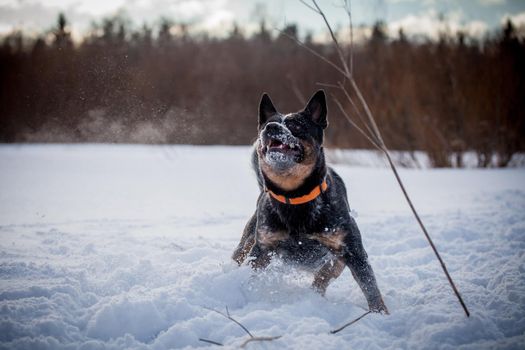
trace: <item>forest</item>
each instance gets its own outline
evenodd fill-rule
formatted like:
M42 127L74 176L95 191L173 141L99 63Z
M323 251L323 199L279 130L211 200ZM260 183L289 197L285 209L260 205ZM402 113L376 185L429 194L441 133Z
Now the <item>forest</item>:
M219 38L204 34L194 35L186 25L163 18L158 25L136 28L119 16L104 19L79 41L73 41L71 35L72 24L61 13L52 31L33 37L17 31L3 37L0 49L0 143L39 142L75 143L80 142L105 143L201 144L245 145L255 141L257 125L257 107L262 92L269 93L280 112L298 111L314 91L323 87L329 95L329 127L326 131L326 147L364 149L371 147L361 135L349 125L334 103L334 98L346 103L340 91L321 84L336 84L342 81L340 74L296 43L293 38L302 40L306 46L335 61L336 53L331 43L313 41L310 35L298 38L298 26L291 24L277 32L262 21L258 32L248 36L240 26L234 26L228 36ZM408 38L401 29L394 37L388 35L384 22L375 23L367 39L352 46L354 75L382 131L387 147L410 152L426 151L434 167L462 167L465 152L475 152L479 167L507 166L513 155L525 151L525 42L511 21L507 21L500 29L480 39L461 33L442 33L438 40Z

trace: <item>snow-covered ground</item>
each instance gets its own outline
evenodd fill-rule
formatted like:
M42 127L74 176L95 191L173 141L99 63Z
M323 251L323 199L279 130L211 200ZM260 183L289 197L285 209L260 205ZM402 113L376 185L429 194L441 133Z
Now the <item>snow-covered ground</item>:
M249 163L249 147L61 145L0 145L0 349L99 349L114 348L161 349L211 347L198 338L212 339L231 347L239 346L248 337L239 326L207 308L228 311L256 336L283 336L271 342L248 344L249 348L280 349L524 349L525 341L525 169L485 170L402 170L400 172L473 316L466 318L408 208L388 168L335 166L348 185L351 207L357 212L365 246L392 315L371 314L334 336L328 332L363 313L366 302L348 270L330 286L325 298L310 290L311 275L274 262L267 272L256 275L247 266L237 267L229 260L245 223L254 209L258 190Z

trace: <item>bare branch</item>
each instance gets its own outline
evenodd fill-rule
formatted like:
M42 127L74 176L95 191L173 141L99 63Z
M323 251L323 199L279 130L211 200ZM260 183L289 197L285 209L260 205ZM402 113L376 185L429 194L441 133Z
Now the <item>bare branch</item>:
M244 347L251 342L258 341L272 341L280 338L283 336L272 336L266 337L262 336L264 337L255 337L247 339L247 340L240 345L241 348L245 348Z
M366 312L357 318L336 329L329 332L332 334L335 334L349 326L357 322L372 312L370 311L368 311Z
M203 338L199 338L199 342L200 341L208 343L215 345L222 346L224 346L224 344L211 340L210 340Z
M235 323L241 327L250 337L239 346L243 348L249 343L255 341L270 341L281 338L281 335L275 336L265 336L259 337L253 336L250 332L246 327L236 320L230 315L228 307L226 305L226 314L215 309L207 307L203 307L206 309L217 313ZM220 346L224 346L222 343L207 339L199 338L200 341Z
M460 293L450 275L446 266L423 223L412 202L409 196L393 162L389 153L388 149L385 147L383 150L387 158L391 168L402 191L415 217L427 240L440 264L451 286L467 317L470 317L470 313Z
M364 119L359 109L350 95L341 82L337 83L339 84L320 83L319 82L315 84L325 87L334 88L341 90L354 109L360 120L365 126L369 133L369 134L366 133L353 122L344 109L337 99L332 95L338 104L341 111L348 121L350 123L358 129L375 147L378 147L379 142L376 140L372 140L375 138L375 134L370 128L368 124Z
M306 100L305 96L301 93L300 89L298 88L296 80L289 74L287 77L291 84L291 87L293 92L301 104L305 104L307 100Z
M253 336L245 326L231 317L228 307L226 305L226 314L215 309L207 307L203 307L206 309L217 313L235 323L241 327L250 337L243 342L240 346L242 348L246 347L249 343L254 342L272 341L279 339L283 336L282 335L274 336ZM367 311L366 313L357 319L354 320L337 329L330 332L332 334L334 334L356 322L360 319L367 315L371 311ZM219 346L225 346L221 343L213 340L203 338L199 338L199 341Z
M347 91L342 83L339 83L339 86L345 95L347 99L351 104L354 109L360 120L365 126L369 133L369 136L374 139L375 143L379 144L380 143L375 134L370 128L368 124L365 120L362 114L357 106L354 101L354 100Z
M252 338L254 338L254 337L246 327L236 320L229 315L229 312L227 306L226 308L227 314L225 314L215 309L207 307L204 307L205 309L216 312L217 313L230 320L238 325Z
M383 150L382 149L371 137L367 135L367 133L360 128L348 115L341 104L338 99L333 96L332 96L334 100L341 112L345 117L349 123L359 131L371 144L379 150Z
M317 9L312 6L307 2L304 0L299 0L302 4L318 14L320 14L320 13Z
M343 69L342 69L336 64L306 45L302 42L287 33L276 28L273 29L277 30L280 34L284 35L295 42L298 45L302 47L308 51L312 54L331 66L335 69L340 73L344 75L346 75L346 74Z
M339 85L327 83L316 82L316 86L317 85L324 87L334 88L339 89Z
M360 101L365 111L367 117L374 131L374 133L379 142L382 147L386 147L382 138L382 136L377 125L370 109L360 90L355 81L352 77L350 80L350 82Z
M353 28L353 24L351 12L351 2L348 0L344 0L344 7L347 14L349 20L350 38L349 56L350 66L349 71L350 69L350 74L353 78Z
M312 0L312 2L317 10L319 14L323 19L333 41L340 60L345 72L345 76L349 77L350 79L351 75L346 62L343 51L335 35L331 26L324 13L319 6L316 1L317 0Z

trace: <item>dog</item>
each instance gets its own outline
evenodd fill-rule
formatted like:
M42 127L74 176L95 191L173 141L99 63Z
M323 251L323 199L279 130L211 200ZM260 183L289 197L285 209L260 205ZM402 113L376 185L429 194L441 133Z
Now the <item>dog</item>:
M268 95L263 93L259 106L258 123L258 138L254 145L252 162L261 191L257 201L256 211L245 226L240 242L231 257L240 265L247 259L255 270L263 269L270 263L272 256L279 256L282 260L313 269L315 273L312 287L323 295L331 281L339 276L347 265L367 300L370 311L388 314L388 310L383 300L361 239L360 230L351 215L344 183L338 174L325 164L323 145L324 130L328 127L326 98L323 90L319 90L311 97L304 110L284 115L278 112Z

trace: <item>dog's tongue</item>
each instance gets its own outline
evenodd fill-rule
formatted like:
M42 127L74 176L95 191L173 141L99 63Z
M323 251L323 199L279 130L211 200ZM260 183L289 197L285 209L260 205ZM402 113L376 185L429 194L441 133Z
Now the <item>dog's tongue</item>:
M272 140L270 143L269 147L272 148L286 149L290 147L289 146L277 140Z

